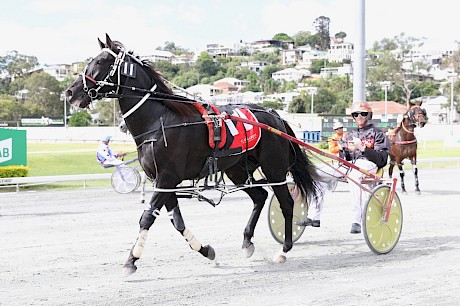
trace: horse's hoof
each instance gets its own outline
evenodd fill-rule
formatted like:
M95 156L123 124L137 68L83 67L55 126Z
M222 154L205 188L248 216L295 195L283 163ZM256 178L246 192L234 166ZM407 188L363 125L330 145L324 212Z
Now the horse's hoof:
M207 258L210 260L214 260L216 256L215 251L212 246L208 245L206 246L208 249L208 253Z
M131 264L125 264L123 267L122 275L123 277L127 277L135 273L137 269L137 267L135 265Z
M404 190L400 193L407 195L408 194L407 191Z
M277 263L285 263L287 259L286 254L285 252L281 251L277 253L273 259L274 262Z
M248 247L244 248L242 248L243 253L246 258L249 258L254 254L255 248L254 244L250 244Z
M421 191L420 190L416 190L415 193L416 195L420 195L421 193Z

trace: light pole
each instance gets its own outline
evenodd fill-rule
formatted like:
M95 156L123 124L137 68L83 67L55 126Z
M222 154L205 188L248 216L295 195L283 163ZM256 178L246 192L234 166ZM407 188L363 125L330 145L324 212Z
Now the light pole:
M66 129L67 125L66 126L67 113L66 109L67 103L66 96L65 95L63 100L64 102L64 126Z
M386 81L384 83L383 81L385 96L385 101L384 99L385 103L385 108L384 112L385 114L385 118L387 118L388 108L387 109L388 95L388 90L390 86L390 82Z
M451 80L451 92L450 96L451 100L450 111L450 117L451 131L452 136L453 134L453 123L455 119L454 99L454 82L457 76L457 74L453 72L452 72L448 74L448 76Z
M307 89L308 91L311 96L311 114L313 114L314 108L314 96L317 92L317 87L308 87Z

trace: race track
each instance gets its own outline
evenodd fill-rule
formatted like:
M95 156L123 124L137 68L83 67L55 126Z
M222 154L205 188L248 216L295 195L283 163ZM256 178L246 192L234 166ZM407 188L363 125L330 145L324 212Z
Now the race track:
M272 238L267 225L267 206L263 211L253 240L256 248L254 256L246 260L241 254L242 232L252 208L248 197L242 191L229 195L216 207L194 200L180 200L181 209L187 226L203 244L211 244L217 252L216 262L211 262L189 248L188 244L173 228L164 210L151 229L142 258L137 263L139 272L128 278L121 278L121 268L137 236L139 219L145 204L139 204L139 192L121 195L110 189L0 193L0 305L273 305L456 305L460 298L460 187L460 169L422 169L419 174L422 196L414 195L413 176L409 167L406 171L406 187L410 194L400 196L404 214L403 230L399 243L392 252L386 255L376 255L369 250L362 235L350 235L350 195L345 184L339 184L337 191L326 195L326 201L320 228L308 228L288 256L287 263L274 265L272 258L281 246Z

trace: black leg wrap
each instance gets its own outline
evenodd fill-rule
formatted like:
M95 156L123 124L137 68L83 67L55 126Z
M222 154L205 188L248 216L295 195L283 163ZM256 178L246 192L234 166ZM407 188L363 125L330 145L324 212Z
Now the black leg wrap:
M144 210L144 211L139 221L140 228L141 230L146 229L148 230L152 225L154 222L156 218L150 210Z
M175 228L182 234L185 229L185 226L183 218L182 218L180 210L178 206L177 206L167 213L171 216L170 217L171 221Z

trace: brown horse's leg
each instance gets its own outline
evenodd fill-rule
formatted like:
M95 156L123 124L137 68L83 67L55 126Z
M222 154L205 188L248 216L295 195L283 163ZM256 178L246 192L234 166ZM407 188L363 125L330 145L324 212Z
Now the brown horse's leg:
M389 170L389 177L392 178L393 170L393 169L395 165L394 161L390 161Z
M403 167L403 163L401 162L402 163L398 163L399 173L400 171L401 185L402 193L405 194L407 193L405 188L404 177L405 175Z
M412 162L412 167L414 175L415 185L416 188L415 191L416 194L420 194L421 193L419 188L418 171L417 164L415 159L413 159Z

